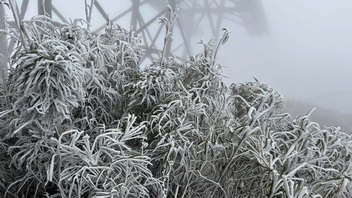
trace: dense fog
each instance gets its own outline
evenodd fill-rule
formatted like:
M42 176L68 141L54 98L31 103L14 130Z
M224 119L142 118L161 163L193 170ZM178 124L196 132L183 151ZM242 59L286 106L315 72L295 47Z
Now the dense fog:
M320 106L326 109L348 113L352 113L352 77L351 69L352 63L352 2L347 0L336 0L332 1L312 0L308 1L304 0L287 1L273 0L262 1L269 30L268 35L261 37L251 37L234 27L228 27L232 32L231 39L227 45L223 47L220 60L227 66L225 74L229 77L228 81L242 82L251 80L252 76L276 88L288 99L298 100Z

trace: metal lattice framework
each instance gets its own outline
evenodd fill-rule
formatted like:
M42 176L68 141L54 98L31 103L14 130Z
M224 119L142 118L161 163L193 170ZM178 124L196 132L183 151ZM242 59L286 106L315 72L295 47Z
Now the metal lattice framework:
M169 42L167 48L167 53L172 54L181 59L193 54L192 46L204 35L210 35L217 39L223 25L235 24L239 24L239 28L245 28L250 36L259 36L267 32L267 28L263 8L260 0L167 0L145 0L115 1L111 6L111 1L95 0L93 3L93 17L103 19L99 22L92 21L92 30L96 33L103 30L108 22L129 24L129 27L122 27L131 30L137 34L141 35L144 46L144 60L148 59L152 60L159 56L159 55L165 32L163 31L164 27L158 23L158 18L166 15L168 11L167 5L169 5L174 9L179 7L179 16L176 20L173 30L173 41ZM81 0L83 6L79 7L70 7L73 2L72 0L17 0L19 7L19 16L22 21L27 17L31 17L36 14L46 15L58 21L65 22L69 22L72 16L66 16L81 10L83 14L85 7L84 1L91 2L91 0ZM6 57L8 49L13 47L13 43L8 44L4 40L0 40L0 53ZM0 13L0 28L5 29L4 9L1 4ZM31 16L27 16L30 9L33 9L34 3L38 11ZM116 6L123 9L117 9L112 12L108 8ZM8 21L9 26L14 22ZM85 18L84 14L79 18Z

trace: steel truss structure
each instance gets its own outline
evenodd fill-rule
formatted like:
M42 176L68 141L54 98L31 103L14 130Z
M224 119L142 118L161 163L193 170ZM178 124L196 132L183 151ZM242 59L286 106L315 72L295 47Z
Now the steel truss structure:
M17 0L19 7L19 16L22 21L35 3L38 15L46 15L60 22L64 22L68 23L71 19L63 11L70 13L74 13L77 9L84 10L84 1L88 4L93 3L92 11L95 18L102 18L103 22L92 25L92 31L97 33L103 30L108 22L118 24L122 23L129 24L131 27L123 27L141 35L144 48L144 60L148 59L153 60L159 56L160 51L164 36L163 25L158 23L158 18L166 16L168 11L167 6L169 5L174 9L178 8L179 16L176 20L173 29L173 41L169 42L167 48L167 53L175 55L177 58L182 59L194 53L192 47L195 43L194 39L201 39L202 35L210 35L217 39L223 25L232 23L239 24L238 28L245 28L249 35L254 36L259 36L268 32L263 8L261 0L160 0L114 0L112 5L110 5L112 1L102 0L82 0L82 8L70 7L72 0ZM0 44L0 53L7 58L8 49L13 47L13 43L8 44L6 40L1 39ZM14 21L6 21L4 9L0 4L0 28L5 29L7 24L11 25ZM106 8L116 6L121 8L123 4L125 8L112 12ZM86 16L79 16L84 19Z

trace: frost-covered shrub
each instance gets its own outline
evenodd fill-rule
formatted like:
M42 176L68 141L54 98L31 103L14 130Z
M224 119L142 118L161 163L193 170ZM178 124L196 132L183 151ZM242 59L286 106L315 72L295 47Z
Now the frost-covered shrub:
M138 78L140 74L139 67L140 54L141 52L140 41L138 37L117 26L109 25L104 32L95 36L91 35L91 41L87 55L87 61L84 66L87 70L86 75L86 82L84 88L86 92L86 96L84 102L81 106L74 110L75 124L82 128L92 129L96 123L103 123L108 125L116 119L120 118L124 113L124 109L128 104L128 97L124 96L125 90L125 86L133 79Z
M273 114L278 113L277 111L283 108L284 101L283 96L274 89L265 84L256 81L242 84L232 84L230 88L230 94L231 106L229 107L232 111L233 116L240 122L249 124L254 119L254 115L260 116L256 119L265 119ZM263 112L259 114L258 112Z
M25 40L19 41L15 51L12 55L11 68L5 87L5 99L7 103L1 117L4 122L1 128L4 135L4 142L7 146L7 152L3 153L6 158L10 159L8 165L10 172L18 172L10 179L13 181L8 183L8 190L5 195L21 196L19 194L26 193L37 195L43 193L46 174L46 168L51 157L55 152L56 145L51 142L50 138L57 137L62 130L69 126L72 121L72 111L79 106L85 100L86 94L84 89L86 72L84 65L84 56L78 48L76 43L68 39L62 31L79 27L75 24L70 25L66 24L61 25L61 30L51 19L44 17L35 17L23 26L23 31L26 36Z
M124 69L139 69L139 65L141 57L141 47L140 38L132 33L134 32L129 32L118 26L111 24L109 24L106 28L104 33L98 36L98 49L101 50L104 61L109 73L116 72L120 72Z
M156 65L151 65L144 70L141 74L139 78L134 81L130 82L126 87L126 93L131 99L128 105L129 109L133 109L135 113L139 113L140 114L144 113L148 114L155 107L159 104L163 104L174 91L175 83L176 73L170 69ZM141 110L146 111L141 113Z
M3 179L0 184L0 196L18 197L27 194L37 196L59 192L70 197L79 196L82 189L86 194L97 193L106 196L108 192L119 196L131 195L138 196L147 193L148 189L153 190L158 182L149 177L148 169L138 169L148 165L149 158L141 154L140 160L136 155L138 151L122 155L122 161L129 155L137 158L126 160L135 164L137 169L130 170L129 163L123 165L129 170L124 175L134 174L126 180L121 174L117 179L110 164L117 156L110 155L113 159L107 162L107 167L102 167L103 173L106 169L112 175L108 183L103 186L100 191L87 190L87 185L91 188L91 183L80 183L74 188L71 183L60 179L58 175L53 174L53 167L60 167L63 161L55 157L60 154L60 145L64 145L64 142L57 143L57 139L67 130L77 132L82 130L86 133L95 133L101 124L108 127L115 125L123 113L123 98L120 94L123 90L126 79L130 79L136 72L130 72L137 69L138 57L134 62L129 60L129 56L138 54L140 49L133 51L133 49L127 50L125 48L135 44L136 40L130 41L125 38L133 38L127 34L116 33L119 37L110 38L111 45L79 26L79 20L75 20L73 24L59 24L46 17L37 17L25 24L26 42L19 42L17 47L12 56L12 67L7 83L3 85L2 90L3 94L1 100L6 101L2 105L0 117L1 121L1 143L4 147L0 150L4 160L0 167L9 167L9 171L0 172ZM80 160L75 160L75 155L70 155L71 158L66 158L72 166L87 168ZM65 170L59 168L59 172L76 174L81 168ZM108 57L123 50L127 51L115 59ZM139 138L130 138L128 144L140 142ZM75 145L69 144L72 152L77 151ZM139 170L144 171L145 176L136 174ZM119 58L126 62L121 67ZM146 186L140 187L141 179ZM94 142L97 137L93 137L90 142ZM124 181L126 185L121 185L119 181ZM97 160L106 161L107 157ZM103 180L99 177L96 184ZM114 64L114 68L107 64ZM120 50L121 45L126 46ZM73 167L62 166L69 169ZM132 150L125 145L127 150ZM106 130L100 130L103 134ZM113 148L107 148L114 152ZM126 144L124 140L121 144Z
M0 139L0 197L149 197L153 198L192 197L352 197L351 173L352 137L334 127L323 129L316 123L309 120L309 114L294 118L282 112L285 101L280 93L266 84L257 81L226 86L222 80L221 66L215 63L219 46L225 43L229 34L226 30L217 45L204 44L204 52L183 63L178 63L171 57L166 57L165 44L160 59L141 69L139 63L141 56L141 46L137 36L116 26L109 25L103 33L94 35L80 25L80 20L76 20L71 24L58 24L45 17L36 17L23 26L20 33L11 32L20 42L12 55L12 67L6 84L1 86ZM172 14L170 20L162 19L167 28L166 43L169 36L171 23L176 15Z
M144 154L143 150L145 146L144 142L146 138L143 134L145 130L144 124L134 126L136 118L132 116L129 116L118 124L118 128L105 129L104 126L96 128L96 130L89 133L83 131L71 130L64 133L55 141L58 149L56 154L52 156L51 164L48 168L48 180L57 184L62 197L140 197L148 197L148 190L153 190L156 192L160 185L158 180L154 179L152 174L148 168L150 164L150 158ZM141 141L141 147L133 149L128 145L130 141Z
M8 81L8 85L15 100L13 107L20 116L19 119L21 123L30 122L37 120L41 120L43 127L50 129L50 124L59 125L66 119L70 119L70 114L72 109L78 106L85 96L83 88L84 76L83 60L81 56L75 49L75 45L59 38L60 30L53 25L52 22L45 19L35 18L25 26L28 37L29 46L19 45L13 56L13 71L11 71ZM55 123L47 123L48 116L57 118L50 120Z

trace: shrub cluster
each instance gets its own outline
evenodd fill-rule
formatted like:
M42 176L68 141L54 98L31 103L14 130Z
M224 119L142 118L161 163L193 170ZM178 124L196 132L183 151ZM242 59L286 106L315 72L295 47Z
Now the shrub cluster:
M11 59L12 68L6 83L1 87L0 138L0 197L155 197L225 197L351 197L352 191L351 179L352 169L352 137L334 127L323 129L316 123L309 120L309 114L294 118L282 112L285 100L275 89L257 81L226 86L222 80L221 66L215 63L218 46L225 43L228 37L226 30L217 46L205 45L204 53L198 55L181 64L171 58L163 57L143 69L139 68L141 46L138 37L118 27L108 26L104 32L94 36L76 20L71 24L58 24L45 17L35 17L24 26L25 43L19 43Z

